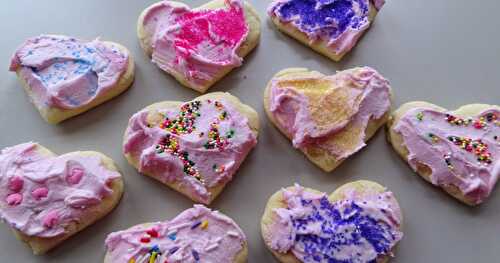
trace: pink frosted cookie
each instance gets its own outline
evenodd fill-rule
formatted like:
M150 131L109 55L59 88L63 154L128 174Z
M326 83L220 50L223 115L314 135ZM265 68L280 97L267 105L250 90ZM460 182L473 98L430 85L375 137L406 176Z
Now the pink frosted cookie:
M132 227L126 230L109 234L105 242L107 250L104 263L182 263L210 262L215 263L240 263L247 262L248 249L245 235L235 222L230 218L217 211L213 211L201 205L195 205L194 207L186 210L170 221L143 224Z
M478 205L487 199L497 182L500 175L500 107L496 105L474 104L463 106L454 111L449 111L441 107L425 102L410 102L403 105L394 112L388 125L389 129L388 138L397 152L408 162L412 169L429 182L442 188L451 195L469 205Z
M70 37L58 35L42 35L37 37L31 38L18 48L11 61L10 70L16 73L30 99L45 120L51 124L55 124L86 111L118 95L124 91L132 84L134 77L134 62L127 49L119 44L100 40L86 41L80 40Z
M358 263L378 263L387 262L393 254L395 246L403 238L402 227L402 216L400 208L394 195L379 184L368 181L356 181L342 186L330 195L297 185L278 191L268 201L261 223L262 235L267 246L280 262L291 263L309 262L326 263L333 262Z
M275 25L280 30L320 53L335 61L339 61L346 54L356 45L359 39L370 26L377 14L384 4L386 0L273 0L268 9L268 14Z
M0 217L11 227L18 238L29 245L35 254L43 254L54 247L107 214L118 204L123 192L123 183L121 175L111 159L98 152L75 152L57 156L39 144L33 143L26 143L3 149L0 158Z
M215 0L191 10L185 3L173 1L163 1L152 5L142 12L138 21L138 36L142 47L148 56L152 57L152 62L164 71L172 75L183 85L203 93L211 86L227 74L234 68L241 66L243 59L258 43L260 36L260 20L254 8L248 3L241 0Z
M252 108L243 104L235 97L227 93L218 92L204 95L189 102L176 102L172 101L160 102L147 107L132 116L124 136L124 153L128 161L140 172L156 179L187 196L196 202L208 204L218 195L232 178L247 155L257 143L258 125L258 115Z
M301 68L286 69L276 74L269 83L264 93L264 107L269 118L293 143L294 147L301 150L311 161L326 171L332 171L344 160L362 149L366 143L388 119L391 103L391 89L388 81L374 69L367 67L362 67L338 72L336 75L327 76L320 73Z

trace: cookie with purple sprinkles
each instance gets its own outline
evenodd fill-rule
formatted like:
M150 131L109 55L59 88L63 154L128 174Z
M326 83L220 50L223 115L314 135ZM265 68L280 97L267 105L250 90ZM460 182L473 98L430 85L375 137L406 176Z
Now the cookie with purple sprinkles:
M279 30L287 34L320 53L335 61L340 61L344 55L348 53L357 43L359 39L370 26L377 14L385 3L385 0L273 0L268 9L268 14L273 22Z
M283 189L272 195L267 204L261 223L262 235L266 245L280 262L290 263L301 262L375 263L386 262L394 256L393 252L396 245L403 238L402 227L402 214L398 203L393 193L377 183L369 181L356 181L342 186L330 195L297 185Z

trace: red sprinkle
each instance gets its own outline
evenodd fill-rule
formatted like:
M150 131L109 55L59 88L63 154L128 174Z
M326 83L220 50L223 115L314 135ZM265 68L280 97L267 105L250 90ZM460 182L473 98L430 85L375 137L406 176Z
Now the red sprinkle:
M145 243L149 243L151 241L149 237L141 237L140 242Z
M146 233L153 238L157 238L159 236L158 232L154 229L150 229L152 230L148 230Z

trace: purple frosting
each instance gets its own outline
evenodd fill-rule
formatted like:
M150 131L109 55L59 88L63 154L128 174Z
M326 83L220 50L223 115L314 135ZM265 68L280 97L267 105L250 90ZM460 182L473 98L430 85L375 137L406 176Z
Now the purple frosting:
M351 48L363 31L367 29L370 23L369 18L370 12L370 8L380 9L385 1L365 0L276 0L270 6L268 12L271 17L275 16L283 23L292 23L297 29L306 34L312 40L322 39L328 41L329 45L335 47L338 53L344 52ZM336 42L344 42L342 41L353 42L346 48Z

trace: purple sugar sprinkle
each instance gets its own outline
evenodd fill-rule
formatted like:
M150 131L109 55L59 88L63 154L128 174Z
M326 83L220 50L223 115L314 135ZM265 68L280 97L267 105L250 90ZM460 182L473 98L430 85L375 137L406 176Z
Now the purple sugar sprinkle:
M341 207L337 204L332 204L325 196L319 200L319 204L306 200L301 200L302 205L306 208L310 209L311 213L305 217L301 218L292 218L292 224L297 233L305 229L312 224L321 224L322 235L311 234L297 234L295 238L296 245L303 247L305 254L304 261L318 262L347 263L355 262L356 257L348 260L340 260L335 257L336 253L340 252L342 247L345 246L361 244L364 240L370 244L378 255L389 253L396 239L396 237L391 226L384 222L378 221L362 212L364 209L351 200L346 206ZM349 231L347 227L343 231L339 231L344 226L349 226L354 227L357 231ZM342 216L347 214L352 215L348 217ZM376 258L369 262L376 262Z
M175 252L180 248L176 246L176 247L171 248L169 251L169 255L171 255L175 253Z
M192 224L191 229L194 229L201 225L201 223L203 222L200 221L196 222L193 226Z
M335 39L349 28L358 29L368 23L369 7L369 0L289 0L277 2L271 9L271 12L285 22L293 22L302 32L311 34L312 33L319 36L323 35ZM357 15L353 7L356 2L361 12L361 15ZM296 20L297 16L300 19Z
M200 259L199 254L196 250L192 250L192 254L194 259L197 261L201 260Z

